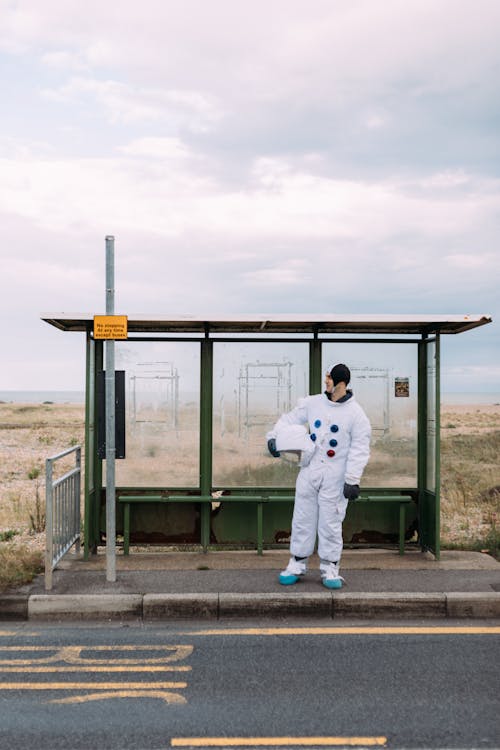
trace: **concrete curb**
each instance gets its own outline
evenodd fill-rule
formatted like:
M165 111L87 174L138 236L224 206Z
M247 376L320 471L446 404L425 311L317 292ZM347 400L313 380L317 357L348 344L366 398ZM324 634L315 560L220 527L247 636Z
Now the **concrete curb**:
M446 613L448 617L459 618L496 618L500 617L500 592L484 593L480 592L458 593L452 593L446 594Z
M0 620L24 620L28 619L28 594L13 594L4 594L0 595Z
M231 594L227 593L219 595L219 617L234 617L275 616L284 617L288 616L327 617L331 618L333 614L331 593L294 593L283 594Z
M150 594L42 595L4 594L0 599L0 621L25 620L111 620L136 619L152 620L205 619L304 616L330 619L347 618L372 619L393 618L397 619L422 618L500 618L500 592L447 593L393 592L350 593L325 591L320 593L299 593L295 592L251 594L206 593L194 594Z
M143 600L143 608L142 615L145 620L153 619L157 620L180 619L185 619L189 618L198 619L218 619L219 595L215 593L212 594L178 594L174 595L164 594L145 594Z
M375 593L338 593L333 595L333 617L350 617L372 619L388 617L401 618L423 617L430 618L446 617L447 613L446 606L447 595L436 593L388 593L379 592Z
M31 595L28 600L28 620L35 620L67 619L74 620L105 619L121 619L142 617L143 605L143 595L116 595L112 594L90 595L76 595Z

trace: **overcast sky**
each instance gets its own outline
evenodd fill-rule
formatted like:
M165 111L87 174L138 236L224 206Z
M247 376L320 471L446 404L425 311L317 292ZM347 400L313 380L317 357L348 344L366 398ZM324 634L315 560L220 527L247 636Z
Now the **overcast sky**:
M0 307L2 315L0 389L82 389L84 381L84 335L65 334L40 321L40 312L104 312L105 234L116 237L116 313L197 313L224 312L493 314L494 324L443 341L443 389L500 391L500 139L500 2L493 0L157 0L106 2L97 0L0 0L0 54L2 89L0 127Z

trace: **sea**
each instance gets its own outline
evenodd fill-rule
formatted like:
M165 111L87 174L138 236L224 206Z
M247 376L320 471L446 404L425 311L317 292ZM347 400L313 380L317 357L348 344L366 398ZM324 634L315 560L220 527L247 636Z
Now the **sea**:
M26 403L41 404L49 402L56 404L85 404L85 395L83 391L35 391L27 390L23 391L11 390L0 391L0 402L11 403Z
M471 404L480 405L500 405L500 392L473 393L469 392L464 393L442 392L441 395L441 403L444 405L467 405Z
M83 391L35 391L27 390L23 391L11 390L0 391L0 402L11 403L26 403L41 404L49 402L56 404L85 404L85 395ZM476 404L481 405L496 404L500 404L500 392L441 392L441 403L444 405L453 405Z

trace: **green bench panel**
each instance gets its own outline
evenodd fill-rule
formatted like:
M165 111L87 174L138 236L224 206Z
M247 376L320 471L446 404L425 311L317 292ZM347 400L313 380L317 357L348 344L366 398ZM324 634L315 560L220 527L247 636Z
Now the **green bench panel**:
M263 555L263 508L265 504L274 503L293 502L295 496L291 495L223 495L219 497L213 497L209 495L171 495L161 494L137 495L119 494L118 501L124 505L123 523L124 527L124 554L129 555L130 537L130 508L131 504L160 503L202 503L201 543L205 552L209 546L210 518L208 503L256 503L257 523L257 551L258 555ZM406 506L412 502L411 496L400 494L398 495L375 495L361 496L354 502L359 503L393 503L399 505L399 554L404 555L405 517Z

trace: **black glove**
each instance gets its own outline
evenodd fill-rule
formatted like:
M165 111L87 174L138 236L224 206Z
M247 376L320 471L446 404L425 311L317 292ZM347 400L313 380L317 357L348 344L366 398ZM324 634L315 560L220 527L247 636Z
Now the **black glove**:
M359 485L353 484L344 483L343 493L345 498L351 501L355 501L359 496L360 492Z
M268 449L270 453L273 457L280 457L280 453L276 448L276 439L272 438L268 440L267 445Z

